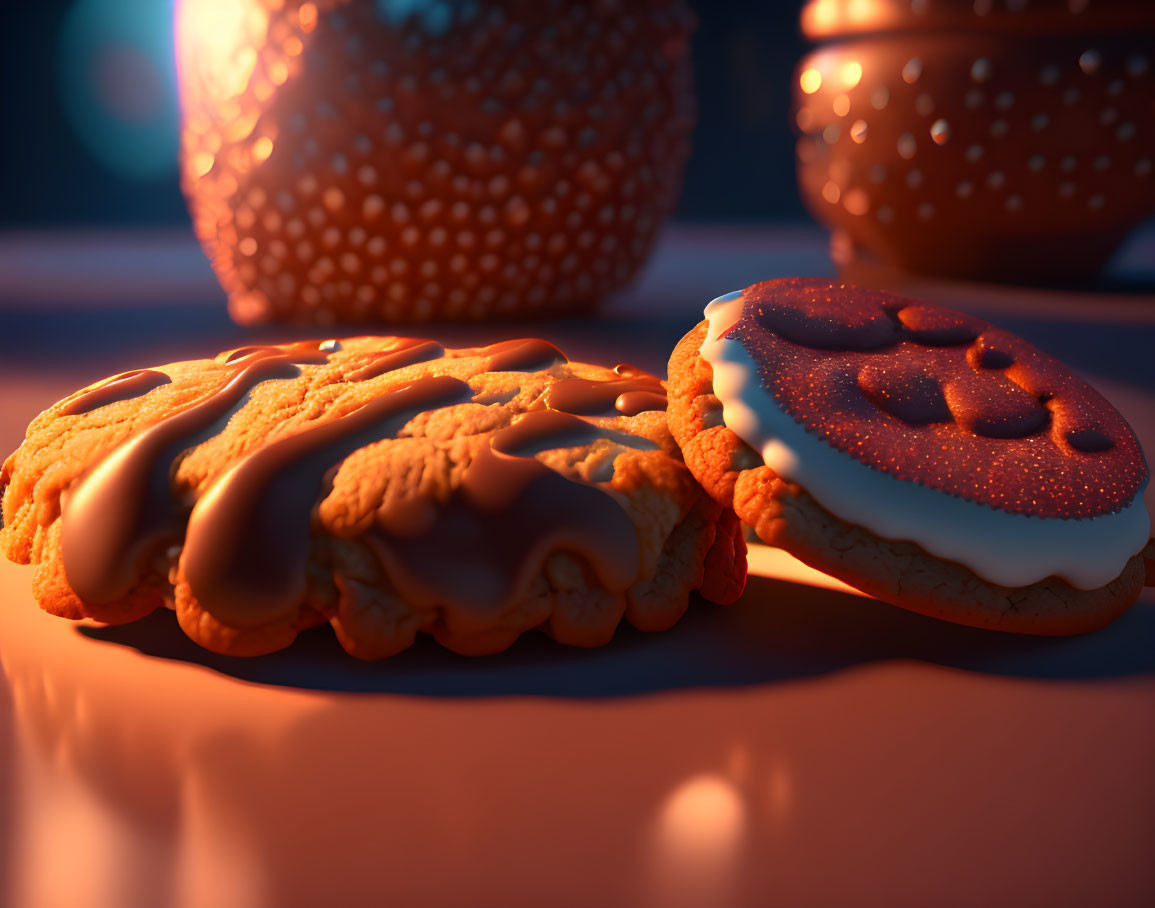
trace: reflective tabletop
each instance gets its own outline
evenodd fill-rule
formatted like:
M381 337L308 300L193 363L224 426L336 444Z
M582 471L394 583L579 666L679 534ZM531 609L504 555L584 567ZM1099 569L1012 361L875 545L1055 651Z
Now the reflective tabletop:
M40 612L30 592L30 569L0 561L0 905L27 906L466 906L1148 906L1155 895L1155 588L1108 629L1076 639L1028 638L944 624L870 600L770 549L756 546L745 596L729 608L696 600L678 627L654 636L623 628L606 648L579 651L530 635L499 656L468 660L425 642L388 661L367 665L347 658L326 627L310 631L285 652L253 660L215 656L189 643L166 611L124 628L71 623ZM36 411L102 375L253 342L255 334L230 325L195 246L174 238L1 238L0 449L12 450ZM806 230L681 228L670 232L642 283L595 319L421 331L454 343L530 333L555 341L574 357L629 361L655 370L710 297L766 277L829 271L821 238ZM1149 452L1155 448L1155 299L1139 285L1078 292L921 285L912 288L991 318L1068 361L1125 413ZM49 267L65 250L86 279ZM268 327L259 339L285 339L315 332Z

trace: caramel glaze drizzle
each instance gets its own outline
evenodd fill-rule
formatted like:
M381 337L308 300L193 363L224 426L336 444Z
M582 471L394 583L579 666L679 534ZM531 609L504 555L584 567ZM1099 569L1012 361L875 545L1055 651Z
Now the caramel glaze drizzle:
M228 352L223 363L231 364L252 358L254 356L277 356L290 357L293 362L307 364L321 364L326 362L328 354L340 349L339 342L329 341L300 341L277 345L257 345L241 347Z
M419 608L450 604L467 608L476 615L498 612L523 596L545 558L556 550L572 550L583 556L606 589L621 592L636 582L640 569L640 550L634 525L618 500L597 487L569 480L533 457L527 450L564 447L587 443L603 434L583 420L554 411L543 410L527 413L478 450L449 501L432 509L416 529L389 514L379 515L378 524L363 538L380 560L401 597ZM411 499L393 509L401 516L420 512Z
M465 382L445 376L429 376L389 392L343 416L311 427L255 451L218 479L195 506L190 516L180 568L193 596L215 617L237 627L262 625L302 602L306 593L306 569L310 548L311 510L320 497L326 473L359 448L390 437L416 413L467 400L472 392ZM437 571L451 574L442 563Z
M535 338L526 338L506 341L481 348L476 352L487 356L485 371L495 372L512 371L533 371L546 368L556 363L568 362L568 358L554 345L544 340Z
M441 345L434 342L415 339L403 339L393 348L387 351L372 354L366 364L345 375L346 381L355 382L368 380L397 369L438 358L444 355L445 351Z
M275 348L250 348L232 360L242 367L226 382L199 401L139 432L117 447L80 481L64 505L61 520L61 554L67 582L82 601L96 605L111 603L127 596L138 582L147 561L161 548L180 540L183 510L174 500L170 483L174 463L182 453L215 435L220 422L257 384L268 380L294 378L300 373L292 363L326 361L315 343L298 353Z
M632 416L644 411L665 410L668 404L665 391L657 377L639 376L613 381L602 381L573 378L561 380L550 385L545 394L545 403L551 409L582 415L604 415L615 409L623 414Z
M641 554L633 522L614 497L594 486L569 480L532 457L539 450L588 444L605 433L563 409L606 409L611 401L625 413L630 395L639 395L641 409L653 409L662 387L656 378L638 375L615 383L564 380L551 409L528 413L495 435L474 457L449 502L440 506L418 500L399 501L367 536L401 595L415 604L458 603L485 611L503 606L522 594L546 555L561 548L578 552L608 590L623 591L637 580ZM413 414L467 400L472 390L458 378L427 376L375 399L348 414L308 428L253 452L214 482L190 513L180 567L194 597L217 618L239 627L261 625L304 600L310 541L310 515L323 487L325 474L359 448L393 435ZM180 454L210 437L222 419L258 382L300 374L293 362L324 363L328 356L314 341L277 347L255 346L232 351L225 360L241 369L209 396L137 434L116 449L82 480L63 509L61 546L68 583L83 601L101 605L130 594L149 558L162 547L180 540L183 509L173 498L169 477ZM517 371L566 360L558 349L544 341L529 339L483 347L488 371ZM445 354L439 344L414 340L382 354L348 377L361 380ZM452 556L452 570L446 570L446 552Z
M63 402L59 411L63 415L80 415L113 403L139 397L158 387L171 383L171 377L164 373L152 370L137 370L113 377L97 387L85 390L71 396Z
M623 378L654 378L651 374L629 363L619 363L614 367L613 371Z
M659 392L655 391L641 390L628 391L619 396L615 402L615 408L625 415L634 416L642 412L651 411L666 411L669 402L664 389Z
M513 456L528 457L543 450L574 447L592 443L605 434L598 427L576 416L554 410L540 410L527 413L496 434L493 441L494 447L501 452Z

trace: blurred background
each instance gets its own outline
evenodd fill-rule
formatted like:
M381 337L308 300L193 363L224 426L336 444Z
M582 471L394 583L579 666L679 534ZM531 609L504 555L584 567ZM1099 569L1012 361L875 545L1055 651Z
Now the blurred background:
M559 892L586 904L664 904L761 905L772 891L780 904L846 904L866 890L884 904L1153 905L1155 604L1150 596L1109 630L1068 640L1022 639L951 626L842 594L778 581L765 559L745 601L721 615L699 608L667 636L578 654L519 648L504 662L446 668L425 651L383 673L375 666L331 667L307 650L247 675L225 674L165 621L89 639L36 609L24 567L0 565L0 758L0 905L169 905L184 885L182 905L315 904L380 877L385 854L394 891L436 898L462 882L506 905L554 903ZM268 341L318 335L316 325L241 326L229 319L221 286L195 239L177 177L178 121L171 0L0 0L0 458L17 447L38 411L106 375ZM456 347L530 334L556 342L576 361L627 362L664 375L670 351L714 296L770 277L833 274L827 231L809 219L798 196L790 95L799 89L837 115L842 92L808 92L794 69L809 49L797 24L802 0L688 0L699 18L692 51L698 117L674 228L665 232L636 282L592 318L437 326L434 337ZM1047 289L930 281L898 286L884 273L876 281L991 318L1078 369L1127 417L1149 454L1155 447L1155 231L1150 229L1122 249L1107 287ZM962 10L1037 10L1044 0L953 1ZM80 872L60 873L60 842L83 838ZM905 65L890 72L916 114L919 101ZM893 184L913 192L908 161L896 157ZM840 873L823 873L832 849L840 855ZM332 805L384 805L380 810L332 811ZM1054 8L1084 9L1083 0L1049 0ZM832 148L857 147L852 126ZM407 10L419 0L376 0Z
M189 222L177 173L178 117L172 42L171 0L39 0L5 5L5 27L0 36L0 229L69 226L172 226ZM791 73L806 46L798 27L799 2L749 4L740 0L698 0L693 3L699 22L693 45L694 74L699 103L698 121L677 218L684 221L786 221L806 219L794 178L794 138L789 125Z

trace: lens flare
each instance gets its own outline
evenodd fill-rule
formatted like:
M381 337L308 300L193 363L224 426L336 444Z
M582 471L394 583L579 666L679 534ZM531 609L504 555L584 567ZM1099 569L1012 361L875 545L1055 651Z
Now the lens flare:
M66 117L84 148L103 166L124 178L145 181L161 178L175 170L177 159L177 105L171 46L172 14L169 5L148 0L79 0L70 8L61 30L58 51L58 87Z

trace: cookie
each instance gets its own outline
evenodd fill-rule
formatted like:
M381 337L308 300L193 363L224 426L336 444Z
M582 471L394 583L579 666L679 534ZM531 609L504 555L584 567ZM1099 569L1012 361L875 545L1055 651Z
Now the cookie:
M816 279L787 279L759 283L711 302L704 320L680 341L669 363L669 423L691 471L720 504L733 508L762 540L874 596L924 614L978 627L1051 635L1085 632L1107 623L1135 602L1143 583L1150 522L1141 496L1149 475L1139 444L1121 415L1071 371L1024 341L980 319L932 304Z
M0 472L4 523L0 541L10 560L35 564L34 593L47 612L124 624L168 603L191 639L218 653L252 656L286 647L302 629L328 622L349 654L368 660L395 654L424 632L460 654L502 651L526 630L541 628L561 643L590 646L607 643L623 617L640 630L663 630L680 619L693 589L719 603L738 597L745 579L745 547L736 517L705 494L687 470L666 425L664 384L638 369L572 362L545 340L521 339L480 348L447 349L432 341L392 337L356 337L343 340L249 347L113 377L57 403L34 420L23 443Z
M555 314L589 307L633 279L677 202L695 118L690 49L695 17L686 0L633 0L629 3L521 0L427 3L374 0L258 0L226 17L218 0L184 0L178 9L176 36L182 116L181 180L196 231L228 296L231 316L244 323L279 320L329 324L336 320L415 322Z

